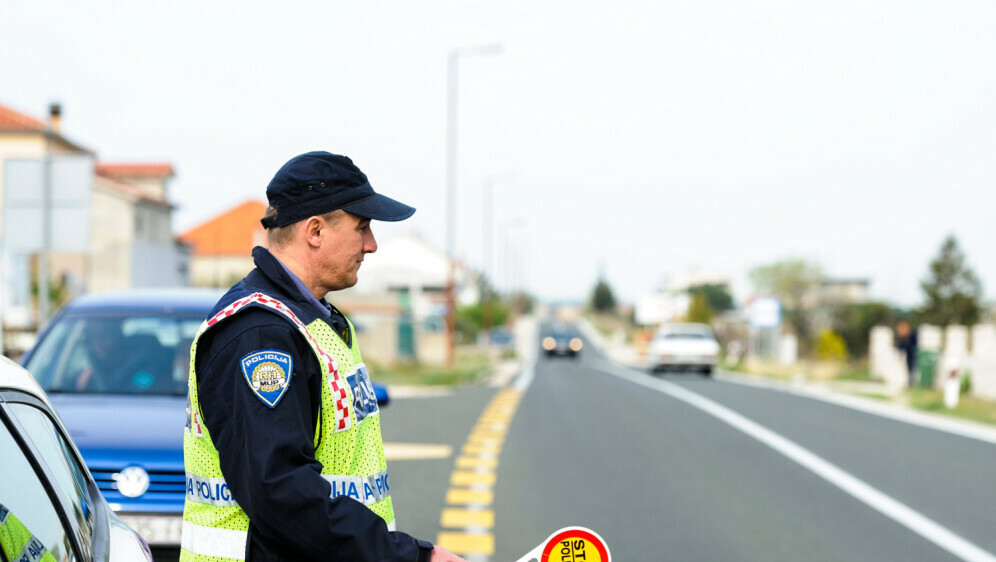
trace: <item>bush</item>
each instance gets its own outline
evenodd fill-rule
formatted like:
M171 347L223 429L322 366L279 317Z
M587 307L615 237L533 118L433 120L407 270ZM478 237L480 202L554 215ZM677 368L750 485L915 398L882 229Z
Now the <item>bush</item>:
M867 355L871 329L878 325L892 325L899 317L897 311L885 303L871 302L858 304L846 304L835 307L832 311L832 327L843 339L850 354L854 358L862 358Z
M842 337L838 334L830 330L822 330L818 336L816 344L816 354L818 359L832 361L843 361L847 359L848 355L847 347Z
M468 343L476 341L477 336L483 327L485 311L485 305L479 304L464 306L458 306L456 313L456 331L461 342ZM491 303L491 310L490 327L505 325L509 318L512 307L507 303L493 299Z
M972 380L971 373L967 373L960 379L960 384L959 393L963 395L971 393L971 378Z

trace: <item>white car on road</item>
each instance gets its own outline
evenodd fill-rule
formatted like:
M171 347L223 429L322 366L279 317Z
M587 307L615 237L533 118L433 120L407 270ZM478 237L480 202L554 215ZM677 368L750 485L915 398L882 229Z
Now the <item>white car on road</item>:
M668 323L660 326L649 346L649 358L652 371L657 372L668 369L687 370L696 370L710 376L717 363L720 347L710 327L706 324L694 323Z

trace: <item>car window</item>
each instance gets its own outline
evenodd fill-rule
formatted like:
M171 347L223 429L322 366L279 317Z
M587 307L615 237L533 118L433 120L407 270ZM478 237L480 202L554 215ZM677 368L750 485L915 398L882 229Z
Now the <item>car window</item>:
M38 476L9 431L6 425L0 423L0 473L0 547L8 561L37 560L73 561L77 560L72 550L70 540L49 497Z
M680 339L703 340L713 339L712 337L704 333L692 333L690 332L686 333L676 332L668 333L663 335L663 339Z
M189 363L189 347L202 321L202 316L143 315L123 314L116 315L102 314L98 315L70 315L60 318L39 344L25 366L32 373L47 392L56 393L144 394L185 395Z
M70 515L74 525L74 532L85 551L89 550L93 531L93 506L84 474L69 446L56 429L51 419L41 410L31 405L14 403L9 405L9 409L22 425L27 437L31 440L45 464L49 467L57 494L63 505L64 512Z

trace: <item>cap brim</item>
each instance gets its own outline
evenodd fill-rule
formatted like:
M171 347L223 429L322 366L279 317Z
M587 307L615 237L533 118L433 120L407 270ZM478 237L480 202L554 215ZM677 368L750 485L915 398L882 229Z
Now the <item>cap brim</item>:
M364 199L345 205L341 208L353 214L374 220L395 222L404 220L413 215L416 209L381 194L375 194Z

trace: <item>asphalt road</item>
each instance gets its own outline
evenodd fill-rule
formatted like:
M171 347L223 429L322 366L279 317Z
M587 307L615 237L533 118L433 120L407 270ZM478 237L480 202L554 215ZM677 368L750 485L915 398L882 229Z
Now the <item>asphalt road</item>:
M538 359L531 385L524 391L501 443L493 487L493 526L475 531L491 534L493 553L475 560L514 561L562 526L581 525L595 530L606 540L616 561L708 560L931 561L983 559L996 552L996 481L996 445L881 417L797 395L688 374L652 375L615 366L588 346L579 360ZM474 423L499 391L477 386L434 398L398 399L382 412L385 441L450 445L454 454L440 458L391 461L391 483L400 529L433 541L449 530L441 524L455 463ZM847 494L840 488L853 480L861 484Z

